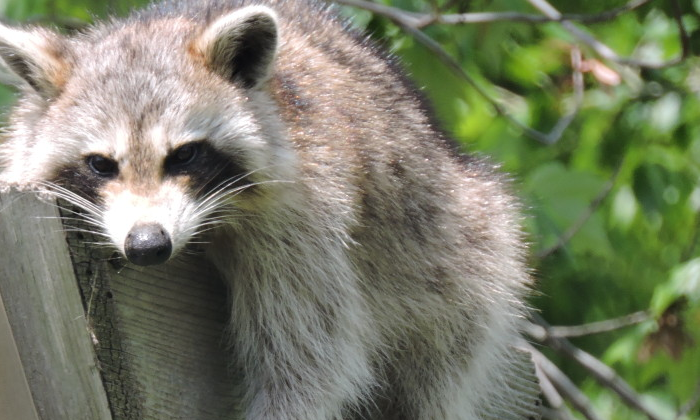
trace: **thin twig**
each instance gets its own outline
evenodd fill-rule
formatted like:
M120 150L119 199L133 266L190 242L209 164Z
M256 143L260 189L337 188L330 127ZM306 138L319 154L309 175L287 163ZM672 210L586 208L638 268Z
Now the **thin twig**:
M578 114L583 104L584 96L584 84L582 70L582 61L580 49L574 47L571 51L572 77L572 81L574 93L574 107L569 113L561 117L546 136L546 144L553 144L557 142Z
M558 19L554 19L548 16L536 15L513 12L486 12L476 13L448 14L433 16L433 21L438 23L447 24L465 24L486 23L504 21L531 23L556 22L567 21L576 21L582 23L598 23L614 19L622 14L633 10L640 7L648 3L652 0L634 0L625 5L596 14L562 14ZM421 19L428 20L426 16Z
M547 412L545 407L542 407L542 417L557 420L574 420L573 415L565 404L564 400L548 376L543 370L540 364L535 361L533 355L533 361L542 394L549 404L549 412ZM534 349L530 346L525 346L532 355Z
M511 22L536 23L551 22L560 22L564 20L586 23L597 23L611 20L622 14L640 7L650 2L652 0L634 0L625 5L595 14L563 14L558 18L554 19L548 16L514 12L484 12L449 14L427 13L410 12L397 8L365 0L335 0L336 3L364 9L393 20L402 20L406 23L411 23L414 28L419 29L433 23L437 23L454 25L459 24L470 24L500 22L506 21Z
M620 57L614 50L574 24L571 20L565 19L564 15L545 0L528 0L528 2L546 16L554 21L559 21L563 27L572 35L591 48L600 56L615 63L637 67L656 69L664 68L675 65L686 59L690 52L688 35L683 25L680 9L677 0L673 0L674 8L674 17L679 29L679 35L682 51L678 56L670 60L659 62L651 62L643 60L626 57Z
M540 259L544 259L558 250L568 243L580 230L610 194L618 178L625 160L623 157L617 165L612 176L605 183L598 194L567 230L560 235L556 243L549 247L536 253L536 257Z
M568 340L564 338L552 336L549 332L550 325L536 313L532 313L532 317L536 324L527 332L533 332L533 338L542 342L557 352L577 362L584 368L602 385L615 392L626 405L636 410L645 415L651 420L660 420L662 419L652 412L642 401L640 397L614 370L604 363L590 354L576 347Z
M549 327L548 332L551 336L558 337L577 337L613 331L626 327L638 324L652 319L652 314L648 311L639 311L634 313L612 319L575 326L555 326Z
M616 18L623 14L632 11L652 1L650 0L632 0L626 4L606 11L592 14L571 14L563 13L561 17L562 20L577 21L583 23L598 23L608 21Z
M602 420L595 412L590 401L585 395L559 368L540 352L530 345L528 349L532 355L533 360L535 364L546 376L560 393L564 395L569 402L588 420ZM561 408L561 406L555 408Z
M690 398L678 411L675 418L677 420L690 413L693 408L697 406L700 402L700 382L698 382L696 389L694 393Z
M533 363L535 367L536 374L539 384L541 393L548 402L550 407L557 408L564 406L564 400L555 387L547 375L543 370L539 363ZM531 352L532 354L532 349L526 347ZM532 361L534 362L534 356Z
M680 40L681 44L681 54L678 59L679 62L691 55L690 37L686 30L684 24L683 26L682 10L678 1L679 0L671 0L672 7L675 19L678 27Z
M397 8L364 0L334 0L335 3L357 8L366 10L378 15L385 17L397 23L400 22L402 26L408 26L416 28L420 27L421 23L422 22L431 15L410 12Z
M575 420L572 414L566 412L562 410L550 408L551 407L541 407L541 418L547 420Z

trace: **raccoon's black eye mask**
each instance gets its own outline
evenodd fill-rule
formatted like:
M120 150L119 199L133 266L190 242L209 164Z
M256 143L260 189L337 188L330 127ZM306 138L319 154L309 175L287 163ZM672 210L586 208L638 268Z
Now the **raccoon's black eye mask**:
M170 176L186 175L194 191L198 194L204 195L218 189L234 189L251 183L246 176L244 152L233 156L222 153L206 140L201 140L184 144L170 152L164 162L164 173Z
M184 144L171 151L165 158L163 162L163 175L170 177L186 176L187 181L198 195L205 195L213 191L238 188L252 184L247 175L244 164L245 160L242 153L234 157L223 154L205 140L199 140ZM64 168L57 172L54 181L63 185L70 186L92 200L96 200L98 196L98 189L100 185L119 176L120 170L118 161L100 154L89 154L84 159L84 164L74 165Z

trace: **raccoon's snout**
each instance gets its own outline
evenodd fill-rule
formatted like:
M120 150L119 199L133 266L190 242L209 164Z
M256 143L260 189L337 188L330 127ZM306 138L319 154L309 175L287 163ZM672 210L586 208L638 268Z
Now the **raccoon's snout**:
M131 229L126 238L124 248L127 259L134 264L145 266L159 264L167 261L172 252L172 242L169 235L162 226L156 223L136 225Z

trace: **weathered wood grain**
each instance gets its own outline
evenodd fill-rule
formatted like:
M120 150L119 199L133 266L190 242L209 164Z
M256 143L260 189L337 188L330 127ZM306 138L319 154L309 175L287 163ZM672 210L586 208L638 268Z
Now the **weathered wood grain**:
M93 349L87 332L83 308L77 288L72 265L56 208L38 200L31 194L13 192L0 195L0 290L9 322L38 417L43 420L111 419L99 372L96 368Z
M229 420L237 410L236 379L233 371L228 367L225 328L227 320L227 291L215 272L197 255L186 255L160 266L144 268L126 264L110 249L89 247L90 235L70 233L69 240L90 326L96 341L96 348L115 419L174 420Z
M38 420L38 416L34 407L33 401L22 366L20 357L18 353L2 299L0 294L0 419L17 420Z

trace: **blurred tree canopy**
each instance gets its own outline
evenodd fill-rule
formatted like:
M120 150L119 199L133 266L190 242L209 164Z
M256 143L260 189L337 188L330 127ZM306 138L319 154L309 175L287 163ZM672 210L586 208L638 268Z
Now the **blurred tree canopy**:
M537 293L531 304L550 325L579 325L574 328L548 327L533 336L536 350L545 354L561 371L541 373L548 407L547 418L656 419L700 419L700 80L700 0L593 0L584 2L524 0L341 0L343 14L403 59L408 72L429 97L446 129L469 151L490 156L510 173L525 205ZM70 31L109 14L123 15L144 0L2 0L0 12L8 20L53 25ZM3 105L12 102L11 91L0 92ZM588 365L580 350L595 360ZM565 374L572 382L568 384L556 372Z

